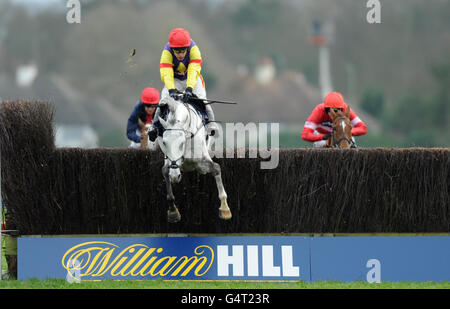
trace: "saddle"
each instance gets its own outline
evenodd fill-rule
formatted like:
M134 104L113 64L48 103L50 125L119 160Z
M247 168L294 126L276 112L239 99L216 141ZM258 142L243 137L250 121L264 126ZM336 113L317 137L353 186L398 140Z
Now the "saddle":
M208 116L206 111L206 107L202 100L200 99L194 94L193 96L188 103L189 104L194 107L194 108L199 114L202 118L204 126L208 123Z

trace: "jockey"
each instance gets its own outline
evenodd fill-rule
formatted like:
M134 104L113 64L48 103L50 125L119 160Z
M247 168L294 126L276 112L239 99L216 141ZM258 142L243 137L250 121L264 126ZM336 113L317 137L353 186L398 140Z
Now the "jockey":
M142 93L141 98L134 107L133 111L129 117L127 125L127 136L129 140L131 140L130 148L139 148L141 141L141 128L147 124L151 124L153 120L156 109L156 106L159 102L160 98L160 94L158 90L154 88L145 88Z
M331 137L333 121L329 115L330 109L338 109L344 112L349 108L340 92L330 92L325 98L323 103L319 104L313 111L305 123L301 136L304 141L314 142L314 147L325 147L327 140ZM355 112L350 108L350 119L352 126L352 136L358 136L366 134L367 128L363 121L359 118Z
M160 71L161 79L165 85L161 93L161 105L167 104L168 96L177 99L177 91L184 92L183 99L185 103L194 95L201 99L206 99L206 91L204 82L201 73L202 59L200 50L197 44L192 40L188 31L182 28L177 28L172 30L169 36L169 41L165 46L162 52L160 63ZM154 128L149 131L149 136L151 141L157 138L155 133L158 128L158 134L162 136L161 124L159 123L158 116L165 116L166 108L158 108L155 114ZM215 118L211 105L205 105L207 117L207 130L212 136L218 130L214 122Z

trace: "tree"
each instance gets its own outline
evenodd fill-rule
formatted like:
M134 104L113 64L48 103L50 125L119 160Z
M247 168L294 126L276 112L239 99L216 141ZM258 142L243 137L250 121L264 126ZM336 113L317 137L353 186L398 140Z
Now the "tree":
M431 68L432 75L438 84L438 91L434 98L434 103L436 111L434 118L438 125L444 129L448 128L450 119L449 117L450 111L450 63L444 63L442 64L436 65Z
M368 113L378 119L383 115L385 106L385 99L384 94L382 91L371 88L365 90L362 96L361 103L361 108L365 110Z
M58 12L50 11L43 11L36 14L30 15L24 7L18 6L8 7L7 21L3 26L5 30L3 42L3 47L5 55L5 70L13 74L16 66L25 63L32 61L38 64L41 73L58 71L65 56L64 41L68 26L63 16Z

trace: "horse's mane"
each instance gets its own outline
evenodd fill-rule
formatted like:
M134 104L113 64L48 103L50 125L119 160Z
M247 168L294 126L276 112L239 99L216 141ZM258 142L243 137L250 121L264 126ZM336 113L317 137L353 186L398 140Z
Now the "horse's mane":
M190 118L191 116L191 111L195 114L199 116L195 107L190 104L186 103L184 103L173 100L174 111L170 110L169 111L167 121L171 126L175 125L176 118L175 117L175 111L183 105L183 107L187 108L189 116Z

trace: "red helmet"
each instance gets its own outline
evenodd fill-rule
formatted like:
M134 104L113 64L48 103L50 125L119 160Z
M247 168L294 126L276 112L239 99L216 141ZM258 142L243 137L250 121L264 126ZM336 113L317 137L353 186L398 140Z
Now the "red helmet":
M182 28L175 28L177 29L173 29L169 35L169 46L172 48L179 48L186 47L190 46L191 40L191 39L190 35L188 31Z
M145 88L142 93L141 100L142 103L147 104L158 104L160 99L160 95L158 90L154 88Z
M328 93L324 100L324 104L325 108L338 108L345 109L345 104L344 99L341 93L337 92L331 92L329 93Z

